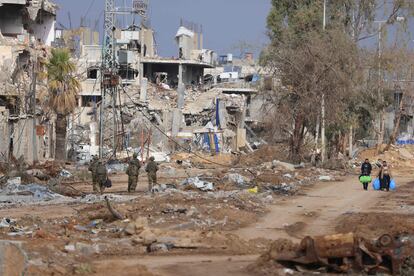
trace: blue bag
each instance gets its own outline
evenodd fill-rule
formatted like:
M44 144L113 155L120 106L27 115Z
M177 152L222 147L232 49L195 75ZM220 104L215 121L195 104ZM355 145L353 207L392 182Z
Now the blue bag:
M377 177L372 183L374 191L375 190L380 190L380 181Z
M390 190L396 190L396 184L394 180L392 179L391 178L390 185Z

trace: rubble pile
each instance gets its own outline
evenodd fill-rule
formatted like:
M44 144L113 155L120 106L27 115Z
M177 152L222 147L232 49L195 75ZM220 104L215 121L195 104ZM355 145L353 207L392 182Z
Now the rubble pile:
M372 162L376 163L384 160L392 166L390 167L397 169L397 170L402 169L402 170L406 169L410 169L414 168L414 164L412 160L414 159L414 145L401 145L397 146L391 145L390 149L384 153L378 154L376 148L365 150L359 153L358 158L354 160L354 165L360 165L362 161L366 158L370 159Z

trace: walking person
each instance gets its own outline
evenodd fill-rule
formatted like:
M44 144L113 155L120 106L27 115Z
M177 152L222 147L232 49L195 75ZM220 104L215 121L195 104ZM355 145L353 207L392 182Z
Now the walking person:
M368 190L368 186L371 181L371 177L372 167L371 162L370 164L369 159L365 159L361 166L361 170L360 181L362 182L364 191L365 190Z
M157 184L157 171L159 170L158 165L155 161L155 158L150 156L149 161L145 169L148 175L148 187L150 192L152 192L152 190L153 186Z
M96 178L100 193L103 194L104 191L106 186L106 183L108 179L107 173L107 169L103 161L100 159L98 162L96 170Z
M380 183L381 190L385 190L388 192L390 188L391 179L392 177L390 168L386 161L383 161L382 166L379 173Z
M128 167L126 171L126 173L128 176L128 193L135 192L136 190L137 185L138 181L139 171L141 167L141 165L138 159L137 160L138 154L136 153L134 153L132 158L129 162Z
M96 167L97 169L98 161L98 157L95 155L94 155L89 165L88 169L92 174L92 180L93 192L95 192L95 193L99 191L99 186L97 182Z

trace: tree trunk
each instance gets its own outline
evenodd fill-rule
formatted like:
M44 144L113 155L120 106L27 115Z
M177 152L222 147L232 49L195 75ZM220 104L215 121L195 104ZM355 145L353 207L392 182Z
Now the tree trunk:
M317 118L315 132L315 151L318 147L319 136L320 124L320 119L318 114Z
M352 160L353 156L353 126L350 126L349 135L349 158L351 158Z
M66 160L66 144L67 124L67 117L61 114L57 114L56 123L56 140L55 159L58 160Z
M402 113L404 105L403 102L404 96L402 93L401 99L399 104L399 108L397 116L394 122L394 127L388 143L387 144L386 149L385 147L384 151L388 151L392 144L394 144L396 140L400 126L401 116L402 118Z
M300 156L303 139L304 127L304 116L300 115L299 114L295 120L295 124L293 134L291 140L291 153L293 161L298 162L300 162L301 157Z
M326 143L325 124L326 124L325 117L325 95L323 92L322 96L321 107L321 157L322 165L325 161L326 149Z
M380 114L379 129L378 133L377 146L377 153L380 153L381 151L382 146L384 138L385 126L385 117L383 109Z

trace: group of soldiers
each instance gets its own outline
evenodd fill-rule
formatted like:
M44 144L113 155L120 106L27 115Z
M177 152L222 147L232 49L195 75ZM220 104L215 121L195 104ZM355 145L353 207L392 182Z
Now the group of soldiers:
M92 173L93 191L103 193L106 185L105 185L108 180L107 171L106 167L103 161L96 156L94 156L89 166L89 170ZM134 153L131 160L129 161L126 173L128 176L128 189L127 189L129 193L136 191L141 164L138 158L138 154ZM153 186L157 184L157 177L158 165L155 161L155 157L150 157L147 165L145 169L147 173L148 177L148 189L150 192L153 190Z

